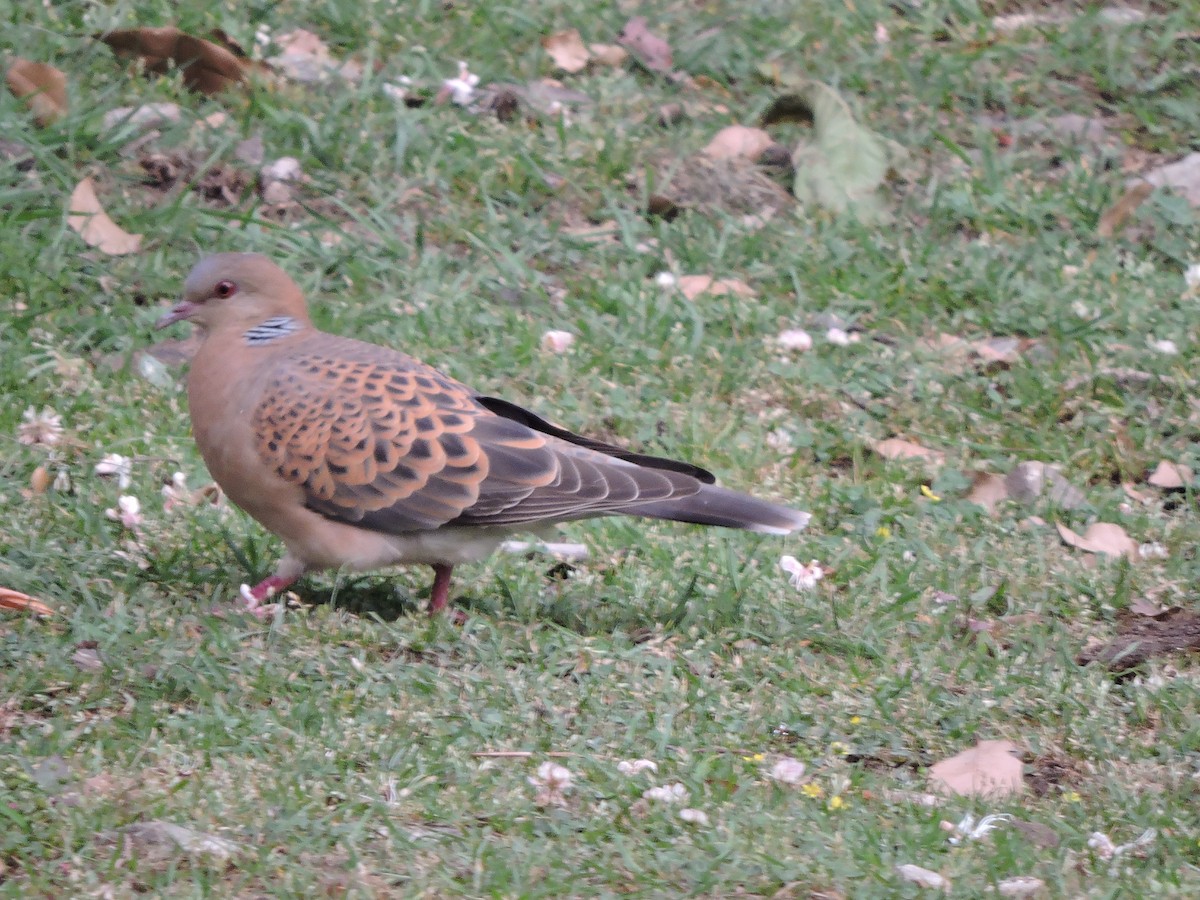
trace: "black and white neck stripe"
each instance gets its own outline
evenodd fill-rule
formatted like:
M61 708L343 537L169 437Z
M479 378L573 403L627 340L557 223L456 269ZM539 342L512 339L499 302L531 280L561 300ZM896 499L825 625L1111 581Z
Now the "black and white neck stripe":
M242 336L249 346L260 346L295 333L299 328L299 324L294 318L286 316L279 316L268 319L245 332Z

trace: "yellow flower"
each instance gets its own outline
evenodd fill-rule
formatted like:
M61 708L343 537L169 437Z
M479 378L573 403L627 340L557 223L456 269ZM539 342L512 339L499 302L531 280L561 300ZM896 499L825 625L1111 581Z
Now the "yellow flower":
M1072 790L1065 793L1064 797L1068 802L1075 803L1081 802L1081 795L1077 792Z
M942 498L933 492L931 488L927 485L922 484L920 489L923 496L934 502L939 502Z
M752 755L742 757L743 760L749 762L760 762L765 759L765 754L760 752Z
M851 749L849 745L840 741L833 741L828 748L831 755L840 756L847 755Z
M856 725L860 724L862 720L860 716L854 714L849 720L850 725Z
M891 530L888 526L884 525L878 527L876 530L876 536L885 540L891 537Z
M810 782L803 785L801 789L805 795L811 798L820 798L823 794L823 790L817 783Z
M830 810L835 810L842 809L846 804L841 796L832 796L829 800L827 805Z

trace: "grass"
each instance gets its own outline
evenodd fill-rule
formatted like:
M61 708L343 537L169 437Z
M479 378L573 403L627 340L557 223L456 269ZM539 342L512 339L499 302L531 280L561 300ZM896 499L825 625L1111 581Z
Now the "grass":
M916 895L892 870L909 862L942 872L965 898L1017 874L1044 879L1046 896L1193 896L1200 887L1198 677L1193 657L1156 657L1130 679L1074 660L1089 640L1109 640L1138 597L1195 608L1197 522L1192 491L1169 496L1143 484L1160 458L1199 467L1195 369L1199 332L1182 273L1200 254L1194 209L1159 191L1113 240L1096 237L1097 219L1123 192L1122 164L1150 167L1195 149L1200 117L1189 12L1146 3L1148 22L1116 25L1092 6L1052 5L1061 22L997 37L990 18L1022 10L1013 4L760 3L753 8L653 2L639 8L702 87L692 91L632 66L562 78L593 100L566 124L507 122L452 106L398 107L379 87L403 74L435 87L464 58L485 82L524 83L551 73L539 36L574 26L590 41L612 41L626 14L590 4L363 4L332 0L226 7L161 2L0 6L15 47L68 73L73 109L59 124L35 130L19 100L0 97L0 131L28 145L35 170L0 169L0 377L7 401L0 410L0 584L47 599L58 615L0 619L0 891L6 896L880 896ZM549 576L550 562L503 555L460 571L455 591L470 620L461 629L420 614L426 571L306 579L299 594L314 605L261 624L230 611L237 585L268 572L280 547L242 514L205 505L163 512L159 487L179 469L196 488L208 480L189 436L179 370L146 362L152 323L198 255L219 248L268 252L302 283L326 329L403 348L478 388L525 404L568 426L705 464L726 484L813 510L811 530L789 540L614 519L566 528L593 551L566 581ZM756 76L765 61L835 84L869 126L907 149L881 226L789 208L755 231L736 213L687 211L671 222L644 216L636 186L687 161L724 124L752 122L778 92ZM310 28L340 57L357 56L382 67L356 85L277 85L213 100L183 93L176 79L139 79L83 35L110 27L171 23L200 34L218 25L249 46L257 26ZM251 196L228 208L188 190L156 191L100 120L109 108L167 99L186 110L155 144L236 168L235 144L261 132L267 159L295 155L311 180L288 222L267 218ZM902 792L926 789L925 767L982 739L1011 739L1024 749L1030 791L1002 801L958 799L927 809ZM1023 459L1055 463L1086 498L1079 510L1006 502L993 517L963 498L975 470L1006 472ZM119 224L146 237L141 252L115 259L87 249L65 223L66 197L86 173ZM1119 522L1138 542L1163 542L1166 559L1097 563L1026 519ZM121 828L162 820L235 841L232 857L124 845ZM938 334L1032 339L1011 366L980 366L929 344ZM683 298L654 283L660 270L743 279L757 296ZM1097 148L1054 130L1023 137L1014 124L1069 113L1105 118L1111 140ZM953 847L938 822L1003 811L1042 830L1004 826L984 840ZM879 459L869 442L896 434L948 453L940 470ZM52 450L15 441L26 407L54 407L68 438ZM575 774L563 806L539 807L528 779L549 754ZM777 567L785 552L833 569L815 592L796 592ZM640 797L649 785L680 782L708 826ZM105 513L123 492L140 497L145 515L141 547ZM1109 864L1086 848L1094 830L1128 842L1150 827L1156 839ZM808 790L780 785L765 774L784 755L808 765ZM92 473L105 453L136 459L127 490ZM817 337L810 353L778 354L774 335L803 326ZM861 328L862 340L842 348L822 338L830 314ZM71 488L28 494L36 466L70 477ZM578 335L564 357L538 349L550 327ZM590 243L570 229L611 219L615 240ZM624 777L618 760L653 759L657 774ZM655 110L674 101L689 115L664 129ZM221 109L229 122L206 132L193 121ZM1174 339L1178 355L1155 352L1148 339ZM1129 499L1122 481L1150 493L1149 503Z

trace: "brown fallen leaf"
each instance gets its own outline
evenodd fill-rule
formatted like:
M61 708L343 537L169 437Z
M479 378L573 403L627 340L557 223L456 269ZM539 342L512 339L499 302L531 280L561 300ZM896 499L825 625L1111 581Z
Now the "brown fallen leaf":
M988 740L978 742L976 746L931 766L929 773L932 788L943 793L996 798L1022 792L1024 788L1023 767L1017 746L1008 740Z
M331 74L336 72L349 81L355 81L361 78L361 71L356 71L351 63L339 63L330 53L326 44L317 34L301 28L297 28L273 38L273 44L281 50L280 54L270 58L269 62L275 70L294 81L309 84L321 82Z
M732 125L719 130L701 152L713 159L732 159L737 158L757 160L767 148L774 143L769 134L762 129L736 125Z
M930 449L910 441L897 438L890 438L870 443L872 450L882 457L889 460L918 459L930 462L936 465L942 465L945 460L945 454L941 451Z
M1194 474L1188 466L1162 459L1147 480L1147 484L1166 490L1181 490L1192 484L1194 479Z
M695 300L699 295L707 293L717 297L731 294L739 297L750 298L755 296L754 290L744 283L735 279L716 279L710 275L687 275L678 277L677 284L678 288L688 300Z
M616 67L623 65L628 58L628 52L623 48L617 45L593 43L588 46L591 61L605 66Z
M1009 494L1005 478L996 474L979 472L975 475L972 485L966 497L968 501L981 505L990 513L994 513L997 505L1007 499Z
M140 247L142 235L127 232L119 226L106 214L97 197L93 180L89 176L78 183L72 193L69 205L68 224L88 245L96 248L109 255L124 255L137 251Z
M17 57L12 60L6 73L6 82L13 95L26 100L38 125L45 126L61 118L68 110L67 84L66 75L50 64L31 61Z
M1138 546L1118 524L1097 522L1089 526L1082 536L1060 523L1056 523L1056 527L1062 539L1066 544L1091 553L1117 557L1124 556L1135 561L1139 555Z
M44 466L37 466L31 475L30 482L30 490L33 495L39 495L45 493L50 487L52 480L48 469Z
M639 62L647 68L657 72L668 73L673 70L673 56L671 48L667 41L649 32L646 17L636 16L627 22L618 37L618 43L631 52Z
M553 61L557 68L569 73L576 73L586 68L590 59L589 49L585 46L577 29L570 29L541 38L541 44Z
M1131 215L1150 195L1155 187L1146 181L1139 181L1130 186L1120 198L1110 207L1103 212L1098 221L1097 228L1097 236L1105 239L1110 238L1120 230Z
M1131 613L1141 616L1156 618L1170 611L1170 608L1157 601L1145 596L1136 597L1130 604L1129 609Z
M37 616L44 617L53 615L54 611L51 607L34 597L8 588L0 588L0 609L12 611L26 611Z
M1154 494L1150 492L1140 490L1133 484L1129 482L1124 482L1121 486L1126 496L1135 501L1144 504L1150 504L1156 499Z
M167 74L173 66L181 71L184 84L188 89L209 95L216 94L236 85L244 84L252 64L249 60L238 56L234 51L211 41L189 35L172 26L112 30L98 35L98 39L107 44L119 58L134 58L142 61L147 71L156 74Z

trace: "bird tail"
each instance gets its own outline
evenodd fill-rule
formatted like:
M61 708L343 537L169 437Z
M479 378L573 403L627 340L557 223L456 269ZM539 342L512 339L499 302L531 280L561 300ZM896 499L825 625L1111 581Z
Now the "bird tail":
M746 494L713 485L704 484L694 495L674 499L634 505L620 510L625 514L690 523L743 529L761 533L784 535L804 528L810 519L810 514L752 497Z

